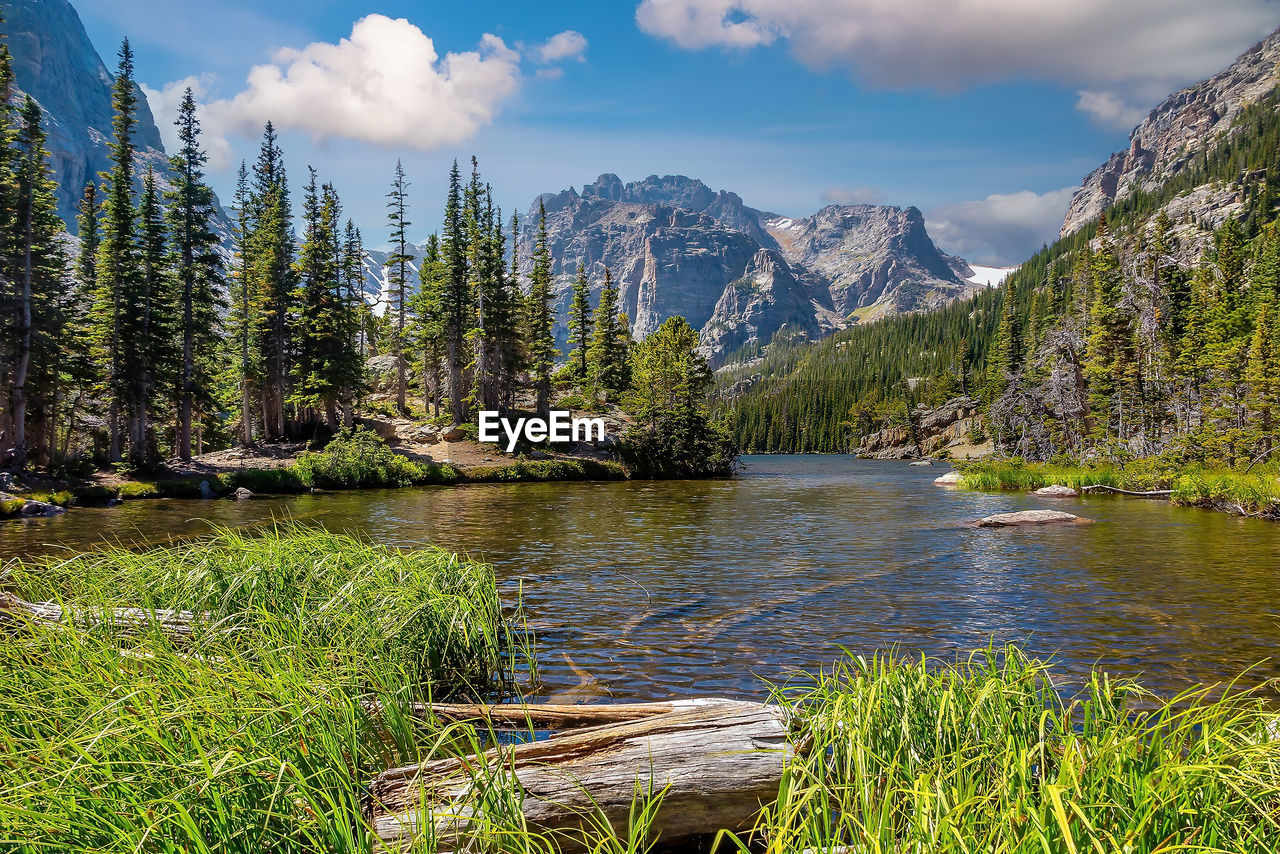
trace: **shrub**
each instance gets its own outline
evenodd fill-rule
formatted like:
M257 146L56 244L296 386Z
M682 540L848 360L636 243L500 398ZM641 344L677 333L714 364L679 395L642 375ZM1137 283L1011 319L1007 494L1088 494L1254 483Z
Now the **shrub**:
M403 456L395 453L376 433L364 428L358 428L335 437L323 451L303 453L291 468L300 482L320 488L341 489L408 486L428 478L427 472Z

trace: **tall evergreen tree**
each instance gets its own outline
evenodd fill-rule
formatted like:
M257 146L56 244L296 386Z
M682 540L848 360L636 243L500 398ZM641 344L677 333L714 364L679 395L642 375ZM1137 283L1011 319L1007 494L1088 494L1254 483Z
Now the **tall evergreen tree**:
M254 167L253 200L253 233L249 242L252 252L255 300L255 332L264 434L267 439L284 438L288 429L286 405L290 395L291 358L293 353L292 326L296 279L293 261L295 249L292 227L292 214L286 171L272 122L267 122L258 159Z
M152 432L155 392L160 388L170 389L174 387L176 361L173 346L175 328L174 305L169 249L159 191L154 171L149 167L143 178L143 191L139 207L139 285L135 305L138 313L130 321L125 361L128 375L131 457L139 465L150 465L156 462L158 448Z
M441 262L443 266L443 279L440 289L440 313L445 345L451 413L455 423L463 423L468 415L464 370L468 361L465 346L474 313L474 301L467 261L469 248L460 175L456 159L451 168L441 241Z
M392 323L391 352L397 359L397 407L402 413L406 410L407 365L404 351L408 309L411 295L408 289L408 272L414 258L409 252L407 229L411 224L407 218L407 190L409 186L400 160L397 160L392 186L387 195L388 225L393 250L387 260L388 276L388 309Z
M122 44L112 92L114 115L110 157L112 168L105 178L102 236L97 261L97 290L94 301L95 339L104 368L108 406L109 459L115 463L122 458L121 435L123 408L130 384L125 358L128 336L142 311L138 303L140 261L137 248L137 214L133 196L134 162L133 132L136 124L137 100L133 78L133 53L126 38Z
M445 335L442 302L446 276L439 238L435 233L428 237L423 261L419 269L420 284L413 296L412 310L413 320L410 337L419 362L424 410L437 417L440 415L443 382L442 363L445 357Z
M591 343L587 351L588 377L594 392L606 399L617 399L625 388L628 356L625 345L623 323L619 313L619 295L610 270L606 266L602 289L594 317Z
M254 276L254 258L252 248L254 203L249 185L247 166L242 159L237 175L237 182L233 205L236 217L233 235L235 262L232 278L233 303L231 312L238 362L237 383L240 391L241 441L245 447L253 445L253 396L254 364L251 357L255 324Z
M592 328L593 320L588 282L583 264L579 263L576 277L573 286L571 301L569 307L568 326L572 348L569 358L574 377L580 382L585 382L589 376L588 353L592 339Z
M221 256L217 250L219 239L212 226L214 211L214 193L204 181L204 166L208 158L199 143L200 129L193 91L187 87L176 121L181 148L170 160L174 188L166 195L170 205L168 215L179 287L177 313L180 356L177 396L178 414L176 453L181 460L191 459L193 413L198 406L203 409L211 404L212 368L220 337L219 296L225 286L225 273Z
M546 225L545 206L540 198L538 230L534 249L529 291L526 302L526 346L532 383L536 393L536 412L544 419L549 417L552 372L557 351L554 336L554 311L552 303L551 260Z

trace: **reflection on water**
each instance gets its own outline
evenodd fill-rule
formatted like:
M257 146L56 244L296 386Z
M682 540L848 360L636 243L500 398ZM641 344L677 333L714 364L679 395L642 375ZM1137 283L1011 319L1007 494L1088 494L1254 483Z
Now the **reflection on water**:
M131 542L197 534L210 524L243 525L283 517L366 533L377 541L405 547L430 542L492 562L511 601L520 589L539 640L546 694L564 701L699 694L761 694L760 678L779 680L793 669L822 667L844 648L863 652L891 646L951 657L994 640L1014 640L1078 673L1096 664L1168 690L1230 677L1255 664L1250 680L1280 676L1280 666L1268 661L1280 639L1280 524L1109 496L1054 502L1025 495L964 493L931 485L940 470L841 457L754 457L742 477L724 482L486 485L308 496L247 502L141 501L110 509L77 509L59 518L0 524L0 558L85 546L106 538ZM963 523L993 512L1040 506L1064 507L1099 522L1085 527L975 530Z

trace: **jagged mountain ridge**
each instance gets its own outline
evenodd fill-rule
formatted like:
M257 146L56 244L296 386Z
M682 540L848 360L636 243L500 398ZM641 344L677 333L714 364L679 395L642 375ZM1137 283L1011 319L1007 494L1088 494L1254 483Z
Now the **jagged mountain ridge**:
M1 0L4 17L3 29L11 52L19 99L29 93L43 109L54 176L58 184L57 195L58 212L72 235L76 233L77 206L86 182L98 180L98 173L110 170L109 147L112 131L111 89L114 79L93 46L75 9L65 0ZM137 150L137 165L140 175L149 166L166 175L168 166L158 127L143 93L135 87L138 102L137 123L134 133Z
M1155 190L1193 164L1195 157L1233 132L1236 118L1245 107L1272 92L1280 83L1280 28L1240 56L1231 66L1210 78L1171 95L1160 104L1131 132L1129 148L1112 154L1108 161L1089 174L1073 195L1060 234L1065 237L1100 216L1107 207L1138 192ZM1199 206L1222 205L1225 198L1219 193L1205 198Z
M558 310L557 337L562 349L567 335L565 316L578 263L584 264L594 294L598 295L605 265L611 268L636 337L651 333L667 317L681 315L702 332L702 349L715 366L744 351L757 351L785 326L815 340L857 321L934 306L971 292L977 286L964 280L950 262L931 242L918 209L868 205L830 206L809 217L794 220L747 206L736 193L710 190L703 182L683 176L655 176L628 183L607 172L579 191L572 188L536 199L524 221L521 239L521 266L530 269L539 200L546 208Z

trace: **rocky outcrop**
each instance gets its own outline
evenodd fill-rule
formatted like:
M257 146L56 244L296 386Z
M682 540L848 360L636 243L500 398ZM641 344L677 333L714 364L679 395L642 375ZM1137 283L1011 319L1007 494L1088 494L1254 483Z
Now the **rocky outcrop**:
M111 75L94 48L74 8L65 0L3 0L4 27L12 57L17 88L36 99L44 112L51 160L57 187L58 212L72 233L76 232L76 207L86 183L110 168L108 145L112 134ZM138 123L133 136L138 147L138 168L144 171L150 165L163 172L167 167L160 135L144 95L138 89Z
M833 307L843 315L866 321L897 313L937 307L979 289L958 275L952 264L963 259L950 259L939 251L928 234L919 209L869 205L832 205L807 218L797 219L778 217L764 223L790 263L810 269L827 280Z
M910 416L914 426L893 426L867 435L862 438L857 452L859 456L890 460L910 459L922 456L932 456L944 450L953 450L967 445L969 435L978 425L979 401L968 397L956 397L933 409L919 408Z
M700 181L682 176L654 176L628 183L609 173L582 187L539 197L546 210L558 315L556 337L563 352L567 336L566 318L571 286L579 263L584 264L596 299L606 265L612 270L636 338L650 333L668 317L680 314L702 332L702 350L714 364L754 355L779 331L787 327L809 338L819 338L847 325L854 314L860 319L934 307L977 288L953 271L950 261L932 244L918 209L869 206L828 207L811 217L793 220L751 208L734 192L712 190ZM537 226L537 201L524 221L521 239L521 268L529 271Z
M734 353L756 353L781 330L788 329L814 341L846 325L840 315L831 306L829 293L812 273L802 270L797 274L777 250L761 248L754 255L742 277L725 288L710 317L700 330L701 349L714 369Z
M1154 190L1187 168L1198 154L1232 132L1235 119L1243 108L1271 92L1280 82L1280 34L1280 29L1246 52L1230 67L1211 78L1172 95L1159 105L1131 132L1128 149L1115 153L1101 166L1090 174L1073 196L1061 230L1062 237L1068 235L1099 216L1108 206L1141 190Z

